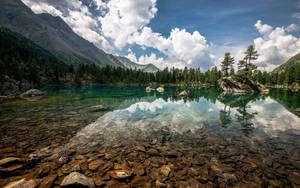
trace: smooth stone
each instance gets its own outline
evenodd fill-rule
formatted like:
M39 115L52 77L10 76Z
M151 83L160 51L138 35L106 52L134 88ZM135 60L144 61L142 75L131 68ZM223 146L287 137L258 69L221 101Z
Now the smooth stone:
M41 184L40 183L39 188L51 188L53 184L53 183L57 177L56 173L55 175L50 175L43 178Z
M152 149L147 150L147 152L146 153L153 156L160 156L160 154L157 150L152 148Z
M158 180L156 180L155 183L156 187L166 187L166 184L163 183Z
M29 90L19 96L22 97L28 97L41 96L45 94L41 91L37 89L31 89Z
M187 174L187 170L183 169L184 170L179 171L176 173L175 174L176 177L181 177Z
M148 92L148 93L152 91L151 87L147 86L149 87L146 87L146 92Z
M145 170L143 166L141 165L135 165L134 168L134 173L139 176L141 176L145 174Z
M94 105L96 106L92 106L88 108L88 110L93 112L104 111L108 110L108 108L102 105Z
M58 159L59 166L60 165L62 165L68 162L69 161L68 157L62 156Z
M7 157L9 158L5 158L1 160L0 161L0 166L10 165L8 164L12 163L19 162L24 162L25 160L21 158L11 157Z
M113 163L111 162L106 163L103 167L102 167L98 170L97 175L101 176L101 177L107 173L105 172L107 172L113 167Z
M144 146L139 145L134 148L138 151L145 152L146 152L146 150Z
M131 182L130 182L133 187L136 187L145 185L149 180L149 178L145 176L137 176L133 178Z
M83 155L79 155L74 158L77 160L86 160L86 159Z
M98 177L94 177L93 180L96 186L100 187L106 185L106 182L102 180L102 179Z
M169 158L177 158L179 155L180 154L176 151L170 151L166 153L165 156Z
M132 171L128 170L116 170L112 171L108 172L108 173L112 178L117 179L125 179L131 177L132 173Z
M11 172L19 169L23 167L23 165L21 164L15 164L6 168L0 167L0 172Z
M180 97L187 97L188 95L188 94L185 90L183 91L176 96Z
M211 168L211 169L215 174L219 174L223 172L223 170L217 166L216 165L212 165Z
M88 167L89 169L94 171L98 169L99 167L105 163L103 160L94 160L96 161L91 161L93 162L89 163Z
M36 176L39 177L43 177L48 175L51 170L51 167L49 165L46 165L42 166L38 169L37 170L35 173Z
M160 171L164 176L168 177L171 170L169 166L165 165L163 165L160 170Z
M164 91L164 88L162 87L158 87L156 90L161 93L165 92Z
M224 173L222 176L227 184L233 184L238 181L235 175L234 174Z
M95 185L92 179L85 176L77 172L72 172L72 173L65 177L62 182L61 185L62 187L73 186L85 186L89 188L95 188Z
M24 177L23 179L16 181L10 183L3 188L34 188L36 187L38 183L34 180L29 180L27 181Z

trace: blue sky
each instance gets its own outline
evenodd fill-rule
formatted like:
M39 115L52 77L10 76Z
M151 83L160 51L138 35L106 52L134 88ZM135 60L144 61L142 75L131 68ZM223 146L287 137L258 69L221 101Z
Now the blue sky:
M254 37L258 36L256 29L252 26L259 20L262 20L272 26L287 26L294 23L300 22L300 20L292 17L292 13L299 11L299 7L296 6L299 1L293 0L253 0L249 1L233 0L191 0L187 1L177 0L170 1L162 0L157 2L158 12L156 17L151 21L150 25L154 32L159 32L166 36L167 36L172 28L177 27L185 29L190 32L197 30L210 41L220 45L224 43L251 43Z
M264 70L271 70L292 56L300 52L300 0L253 0L249 1L231 0L156 0L61 0L21 0L36 13L49 13L55 16L59 16L79 35L93 43L98 47L109 53L125 56L135 62L143 64L152 63L161 68L174 66L179 68L188 67L200 68L206 70L213 66L218 66L225 52L231 52L237 61L243 57L243 53L249 44L254 44L260 55L257 64Z

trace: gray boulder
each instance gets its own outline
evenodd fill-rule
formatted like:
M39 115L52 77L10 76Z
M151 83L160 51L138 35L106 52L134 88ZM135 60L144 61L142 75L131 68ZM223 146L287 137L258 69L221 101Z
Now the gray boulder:
M37 89L31 89L29 90L19 96L22 97L33 97L38 96L42 96L45 94L43 92Z
M72 173L65 177L62 182L61 185L63 187L82 187L95 188L95 185L92 179L85 176L77 172L72 172Z
M185 90L183 91L176 96L180 97L187 97L188 95L188 94Z

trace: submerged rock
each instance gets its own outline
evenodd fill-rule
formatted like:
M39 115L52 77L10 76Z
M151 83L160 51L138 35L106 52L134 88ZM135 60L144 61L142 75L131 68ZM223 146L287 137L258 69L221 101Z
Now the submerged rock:
M169 166L165 165L163 165L160 170L160 171L164 176L168 177L171 170Z
M31 89L29 90L19 96L22 97L33 97L38 96L42 96L45 94L43 92L37 89Z
M41 184L40 183L39 188L51 188L54 182L57 177L56 173L55 175L50 175L43 178Z
M77 172L72 172L72 173L65 177L62 182L61 185L63 187L70 187L74 186L81 187L95 188L95 185L92 179L85 176Z
M221 175L223 176L222 177L226 183L231 185L237 182L238 181L235 175L233 174L225 173Z
M101 160L96 160L91 162L90 164L89 162L88 168L91 170L95 171L96 170L105 163L104 161L100 159Z
M34 180L29 180L27 181L24 177L23 179L16 181L10 183L3 188L34 188L39 184Z
M176 96L180 97L187 97L188 95L188 94L185 90L183 91Z
M131 182L131 185L134 187L142 186L146 184L147 184L147 183L149 180L149 178L145 176L136 176L136 178L135 176Z
M88 108L89 111L94 112L105 111L110 110L108 108L102 105L94 105L96 106L92 106Z
M25 160L21 158L11 157L7 157L9 158L5 158L1 160L0 161L0 166L3 166L11 163L18 162L24 162Z
M23 159L14 157L10 157L8 158L7 158L0 160L0 172L10 172L14 171L23 167L23 163L26 161Z
M108 172L108 173L112 178L117 179L125 179L131 177L132 173L132 171L128 170L116 170L112 171Z

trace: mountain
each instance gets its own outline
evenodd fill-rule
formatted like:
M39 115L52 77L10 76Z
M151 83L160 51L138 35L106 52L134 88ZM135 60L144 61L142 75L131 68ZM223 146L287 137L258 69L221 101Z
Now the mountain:
M1 9L0 14L0 27L5 27L15 32L19 33L33 41L38 45L52 53L65 63L78 64L82 62L89 64L94 63L100 66L110 65L113 66L118 66L126 68L118 59L111 55L96 47L91 43L79 36L59 17L55 17L49 14L35 14L20 0L1 0L0 5Z
M271 72L275 73L285 71L289 69L289 68L300 64L300 53L296 55L291 58L285 63L276 68Z
M4 28L0 27L0 53L1 57L0 58L2 61L6 61L6 57L4 56L9 56L11 52L15 54L11 54L16 58L19 58L25 61L29 59L41 59L42 62L58 63L61 60L55 56L50 52L39 46L32 41L26 38L20 34L12 31L6 28ZM12 62L10 61L9 60L8 64Z
M128 58L119 56L115 56L116 59L123 64L126 68L131 69L139 69L145 72L157 72L159 69L155 66L153 64L149 64L145 65L137 64L129 60Z
M68 65L62 63L60 59L47 50L46 50L20 34L12 31L6 28L0 28L0 91L7 90L7 89L16 90L24 88L28 88L36 86L39 84L44 84L59 80L59 77L63 77L64 73L68 70Z

